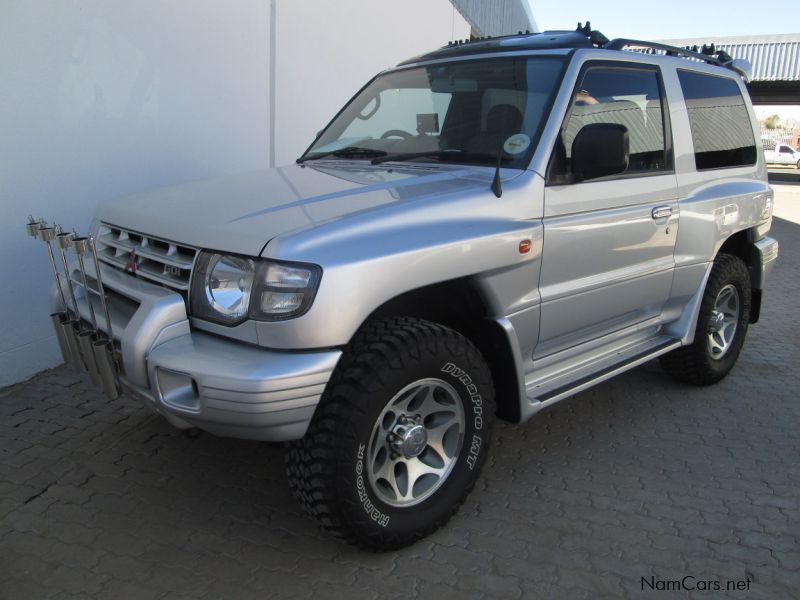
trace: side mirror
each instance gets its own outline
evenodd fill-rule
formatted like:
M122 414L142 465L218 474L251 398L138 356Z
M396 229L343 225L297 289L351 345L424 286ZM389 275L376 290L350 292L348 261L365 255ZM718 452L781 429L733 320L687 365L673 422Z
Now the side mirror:
M585 180L621 173L628 169L630 149L629 135L628 130L624 125L609 123L596 123L583 126L574 139L572 146L571 171L578 180Z

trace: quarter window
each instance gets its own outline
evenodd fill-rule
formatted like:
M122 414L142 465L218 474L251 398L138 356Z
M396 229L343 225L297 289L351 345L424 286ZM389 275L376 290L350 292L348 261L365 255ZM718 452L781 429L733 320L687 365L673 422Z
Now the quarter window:
M739 87L735 81L729 78L705 74L693 71L677 70L685 101L690 122L694 149L696 169L700 170L752 165L756 163L756 147L750 118Z
M576 89L569 112L552 157L549 172L549 183L554 184L570 183L575 180L571 169L572 145L580 130L589 124L606 123L623 125L627 129L630 147L630 157L627 169L618 175L641 174L671 170L672 162L668 148L661 88L659 76L655 69L608 67L590 67L583 74Z

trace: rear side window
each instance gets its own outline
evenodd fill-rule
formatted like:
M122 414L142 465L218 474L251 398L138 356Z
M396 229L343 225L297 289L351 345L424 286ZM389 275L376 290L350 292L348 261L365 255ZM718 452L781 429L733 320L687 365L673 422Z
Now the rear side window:
M629 133L630 153L629 166L621 176L655 173L672 170L672 164L665 124L662 88L659 75L655 68L638 67L589 66L582 75L573 97L571 107L554 150L549 170L549 184L571 183L573 179L571 171L572 145L579 132L588 125L598 123L622 124Z
M728 78L683 70L677 70L686 104L691 127L694 148L696 169L701 170L751 165L756 163L757 154L753 130L743 97L736 82Z

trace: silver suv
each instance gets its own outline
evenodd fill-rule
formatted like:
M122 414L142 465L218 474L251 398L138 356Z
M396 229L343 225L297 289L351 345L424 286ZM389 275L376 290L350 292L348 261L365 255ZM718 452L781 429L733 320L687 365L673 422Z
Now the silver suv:
M161 190L99 207L89 235L81 238L32 219L27 230L52 248L54 324L65 360L87 373L112 398L127 392L180 428L194 427L222 436L286 442L287 477L298 501L332 533L363 547L388 550L412 543L443 525L471 490L489 450L494 417L518 423L568 396L657 357L671 375L695 385L710 385L728 375L740 353L749 324L758 320L766 277L777 257L778 242L768 237L773 205L756 123L744 81L748 66L710 48L688 50L629 40L610 40L586 26L576 31L518 35L451 44L375 76L335 117L294 165Z

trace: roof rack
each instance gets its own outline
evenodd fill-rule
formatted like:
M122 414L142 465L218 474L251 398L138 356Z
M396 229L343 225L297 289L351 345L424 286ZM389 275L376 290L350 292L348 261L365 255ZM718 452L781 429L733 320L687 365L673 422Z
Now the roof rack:
M629 47L638 48L641 52L654 54L661 52L668 56L678 56L697 60L732 70L744 78L745 82L750 81L752 74L752 67L748 61L740 59L733 59L727 52L717 49L714 43L708 45L704 44L700 49L696 46L682 48L656 42L651 42L621 38L610 41L603 46L604 49L615 50L622 50Z
M613 50L622 50L628 47L636 47L654 53L661 51L670 56L680 56L699 60L719 66L726 66L732 59L728 54L723 51L717 51L713 43L709 46L704 45L699 51L697 45L690 48L681 48L655 42L651 42L622 38L618 38L608 42L603 48Z
M489 36L451 41L445 46L432 52L404 61L399 65L406 65L424 60L454 56L515 50L536 50L558 48L594 48L612 50L622 50L630 48L643 53L657 54L662 53L668 56L678 56L701 61L733 70L743 77L746 83L751 78L752 68L749 62L741 59L733 59L729 54L716 48L714 44L682 48L661 43L621 38L610 40L599 31L591 28L591 23L587 20L584 26L580 21L574 31L547 31L539 33L520 31L516 34L495 37Z

